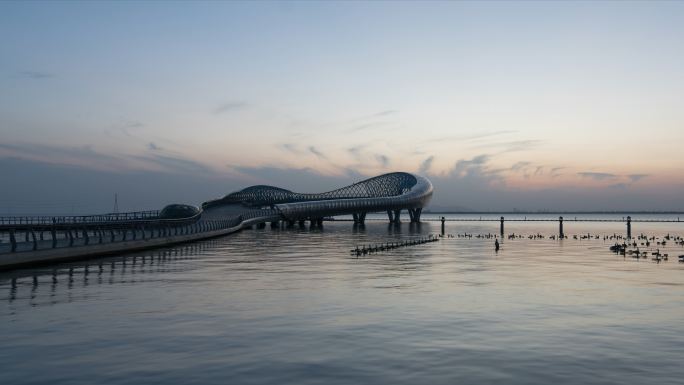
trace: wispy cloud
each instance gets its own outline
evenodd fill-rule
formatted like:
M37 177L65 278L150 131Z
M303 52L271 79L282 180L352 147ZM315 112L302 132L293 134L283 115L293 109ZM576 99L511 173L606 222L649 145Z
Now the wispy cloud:
M609 179L613 179L618 177L616 174L600 172L578 172L577 175L581 176L579 177L587 178L600 181Z
M386 155L382 154L376 154L376 159L380 165L384 168L388 167L390 160Z
M434 155L433 157L432 155L427 158L421 162L418 172L420 174L427 174L430 169L434 160Z
M17 75L16 77L23 78L38 80L53 78L57 75L48 72L38 71L24 70L26 71L20 71Z
M563 174L559 172L567 167L552 167L549 173L549 177L556 178L562 175Z
M148 149L154 151L159 151L162 149L158 145L153 142L149 142L148 145Z
M358 162L361 158L361 151L367 146L365 145L357 145L347 149L347 153L348 151Z
M520 140L518 141L496 142L490 143L486 143L474 146L472 148L491 148L498 149L499 153L503 153L525 151L529 150L539 145L544 141L538 140Z
M493 137L503 135L515 133L518 132L515 130L501 130L497 131L493 131L467 134L463 135L456 135L442 136L428 139L422 142L427 143L437 142L452 141L457 141L462 142L473 141L485 138Z
M308 148L309 152L317 156L318 158L323 159L327 159L326 155L324 154L315 147L313 146L309 146Z
M525 161L521 161L517 162L511 166L511 171L518 171L523 170L530 166L531 164L531 162Z
M245 108L249 105L244 101L232 101L222 104L213 110L214 115L215 114L220 114L240 110Z
M155 154L150 155L132 156L133 158L154 164L160 166L163 171L185 174L187 173L196 174L212 174L215 172L205 164L192 160L178 156Z
M278 145L279 148L287 152L294 154L301 154L302 152L298 147L296 144L290 143L284 143Z
M385 116L397 114L399 112L396 110L385 110L371 115L368 117L383 117Z
M354 132L364 131L372 129L376 129L385 126L389 124L389 122L383 121L379 121L377 122L372 122L360 124L353 127L347 130L347 132L353 133Z
M647 174L631 174L626 176L631 180L632 183L636 182L649 176L651 175Z

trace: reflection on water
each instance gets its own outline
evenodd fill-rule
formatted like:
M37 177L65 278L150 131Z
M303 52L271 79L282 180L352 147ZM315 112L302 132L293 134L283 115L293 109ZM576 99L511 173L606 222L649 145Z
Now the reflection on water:
M438 242L356 257L348 252L356 246L406 240L440 232L439 222L393 225L373 221L364 226L342 223L327 223L321 228L300 227L255 229L220 238L158 250L31 269L0 273L0 337L2 341L0 383L255 383L378 383L510 383L531 384L566 383L679 384L684 373L680 363L684 350L684 267L674 256L684 253L684 247L672 244L660 248L674 258L662 263L614 255L607 250L613 241L596 240L504 239L497 254L492 239L456 237L457 234L488 234L498 230L498 223L447 223L447 236ZM566 233L611 235L623 226L615 223L566 223ZM506 230L520 234L555 234L555 223L512 223ZM639 224L634 233L684 235L680 224Z

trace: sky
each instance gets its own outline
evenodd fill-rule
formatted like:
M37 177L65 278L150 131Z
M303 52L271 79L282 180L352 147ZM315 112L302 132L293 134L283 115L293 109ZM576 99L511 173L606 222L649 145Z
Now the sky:
M405 171L427 176L435 186L432 210L634 210L684 210L684 2L514 2L0 2L0 215L24 212L111 212L115 192L122 210L157 209L168 203L198 203L255 184L271 184L302 192L322 192L386 172Z

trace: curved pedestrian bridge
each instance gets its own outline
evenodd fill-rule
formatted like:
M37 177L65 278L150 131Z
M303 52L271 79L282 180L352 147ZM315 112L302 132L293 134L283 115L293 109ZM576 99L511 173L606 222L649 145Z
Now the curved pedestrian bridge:
M321 226L325 218L340 215L352 215L355 223L363 225L367 212L387 212L390 222L400 223L402 210L407 210L411 222L419 222L422 209L430 200L433 192L433 186L427 178L404 172L396 172L378 176L332 191L321 193L300 193L273 186L252 186L217 199L203 203L200 208L186 205L170 205L159 211L153 211L82 216L42 217L0 217L0 269L14 268L19 266L60 261L164 246L176 243L187 242L224 235L246 228L257 227L303 224L308 221L314 226Z

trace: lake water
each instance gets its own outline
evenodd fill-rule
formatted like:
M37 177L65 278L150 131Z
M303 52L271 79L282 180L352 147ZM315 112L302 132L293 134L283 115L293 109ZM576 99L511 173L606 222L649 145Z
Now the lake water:
M498 233L498 222L446 222L446 237L437 242L357 257L348 251L358 245L399 241L439 233L439 222L394 226L371 220L360 230L348 222L326 223L322 230L305 228L249 230L221 238L152 251L41 268L0 273L0 384L417 384L645 384L683 384L684 363L684 264L676 260L684 249L671 242L659 249L671 255L667 263L624 257L607 251L614 241L572 239L572 234L625 234L624 223L565 222L566 239L504 239L501 251L495 253L492 239L447 237L451 235ZM506 233L553 235L559 225L554 222L507 222ZM633 233L684 235L684 223L634 223Z

